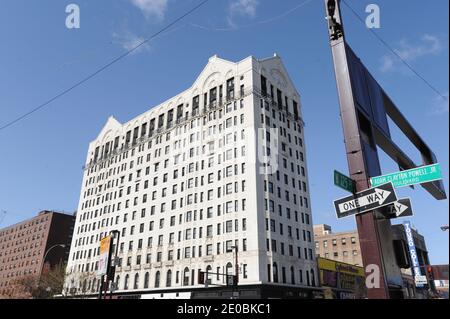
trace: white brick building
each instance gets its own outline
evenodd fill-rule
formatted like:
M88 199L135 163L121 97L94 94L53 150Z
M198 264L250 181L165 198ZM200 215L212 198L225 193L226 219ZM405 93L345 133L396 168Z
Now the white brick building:
M210 275L211 284L208 290L198 283L198 271L234 274L234 250L229 252L231 246L238 246L239 285L242 295L269 296L274 290L299 294L318 284L316 267L300 98L279 57L260 60L250 57L236 63L213 56L191 88L124 124L110 117L97 138L89 144L72 244L67 269L68 275L64 292L94 293L98 291L99 279L96 275L100 239L115 229L121 232L115 278L118 288L115 294L134 295L194 292L205 295L208 291L225 289L214 284L225 284L225 277ZM272 158L269 162L257 154Z

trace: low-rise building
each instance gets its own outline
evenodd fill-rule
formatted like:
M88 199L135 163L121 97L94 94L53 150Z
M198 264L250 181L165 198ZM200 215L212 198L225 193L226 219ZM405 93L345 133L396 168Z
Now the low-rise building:
M333 233L331 227L328 225L323 224L314 226L314 232L315 250L317 255L323 258L329 259L346 263L357 266L363 266L360 246L358 234L356 230L352 231Z
M36 279L40 278L42 273L56 265L67 261L75 220L75 216L51 211L42 211L37 216L5 228L0 229L0 298L14 297L20 294L17 283L26 278L32 278Z

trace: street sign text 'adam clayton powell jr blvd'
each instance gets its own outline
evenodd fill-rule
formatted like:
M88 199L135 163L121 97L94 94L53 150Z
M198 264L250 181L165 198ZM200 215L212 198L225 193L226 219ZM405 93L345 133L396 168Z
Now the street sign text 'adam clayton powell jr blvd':
M370 181L372 187L376 187L381 184L391 182L395 188L403 187L412 185L425 183L433 181L442 179L441 168L439 164L432 164L434 165L429 165L415 168L390 174L385 175L371 178Z
M351 196L334 201L335 208L338 218L341 218L356 214L357 214L376 209L384 206L389 205L397 201L397 197L394 190L392 183L386 183L388 184L381 185L375 188L368 189Z

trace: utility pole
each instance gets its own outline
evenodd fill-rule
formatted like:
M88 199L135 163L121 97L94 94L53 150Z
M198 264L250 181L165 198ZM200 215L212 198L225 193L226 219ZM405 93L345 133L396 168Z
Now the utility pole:
M239 271L238 254L238 246L233 246L230 248L234 249L235 253L235 279L233 282L233 287L236 287L236 291L238 295L239 293L238 287L239 279Z
M98 298L99 299L105 298L107 295L108 286L110 275L111 260L112 252L112 242L114 238L111 234L101 240L100 245L100 257L105 256L106 258L106 267L102 269L101 273L100 286ZM103 244L104 242L105 240L108 244ZM106 247L107 247L107 251L106 252ZM101 251L104 249L105 251ZM105 280L106 278L106 282L105 284ZM104 291L104 296L103 294Z
M370 188L369 181L370 177L381 175L381 170L370 124L365 122L358 112L352 86L351 77L348 64L348 48L345 40L339 0L325 0L330 40L335 68L335 72L339 95L341 119L344 133L346 152L350 176L356 183L356 191L362 191ZM392 234L390 220L377 220L374 211L356 215L356 222L360 241L362 258L364 266L376 265L379 270L379 279L376 288L368 289L368 299L389 299L390 297L388 277L401 278L400 270L396 263L392 245ZM401 287L394 287L401 291Z
M436 156L401 112L392 100L371 74L346 41L340 5L341 0L325 0L326 14L340 105L340 112L344 136L347 159L350 177L356 184L356 192L373 189L370 183L370 178L381 177L381 169L378 153L378 146L399 166L400 171L438 164ZM373 299L403 298L403 282L399 266L395 257L392 232L390 220L386 218L384 208L379 207L368 211L363 211L355 216L360 242L361 252L367 278L368 298ZM422 155L422 165L417 165L391 138L389 118L409 140ZM447 198L442 180L424 181L419 184L437 200L443 200Z
M234 299L235 288L235 286L238 293L238 288L237 290L239 279L239 272L238 253L238 246L230 246L228 252L234 251L235 267L235 274L233 279L232 288L232 299ZM227 272L227 282L228 280L228 270Z
M102 299L102 296L104 284L104 277L106 276L102 275L100 281L99 294L98 299Z
M113 293L114 278L115 274L115 269L117 265L118 253L119 244L120 238L120 231L116 230L114 230L110 232L113 236L113 240L114 238L116 240L115 245L114 259L112 261L109 271L111 277L110 280L111 280L110 287L110 299L112 299Z

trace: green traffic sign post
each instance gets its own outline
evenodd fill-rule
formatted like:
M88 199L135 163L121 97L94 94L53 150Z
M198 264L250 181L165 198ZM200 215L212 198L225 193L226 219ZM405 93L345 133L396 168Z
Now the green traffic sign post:
M404 187L419 184L430 182L442 179L442 174L440 164L431 165L419 167L412 169L389 174L381 176L375 177L370 178L370 182L372 187L377 187L377 186L391 182L395 188Z
M356 191L356 184L354 180L339 172L335 170L334 173L334 184L339 187L351 193L355 193Z

